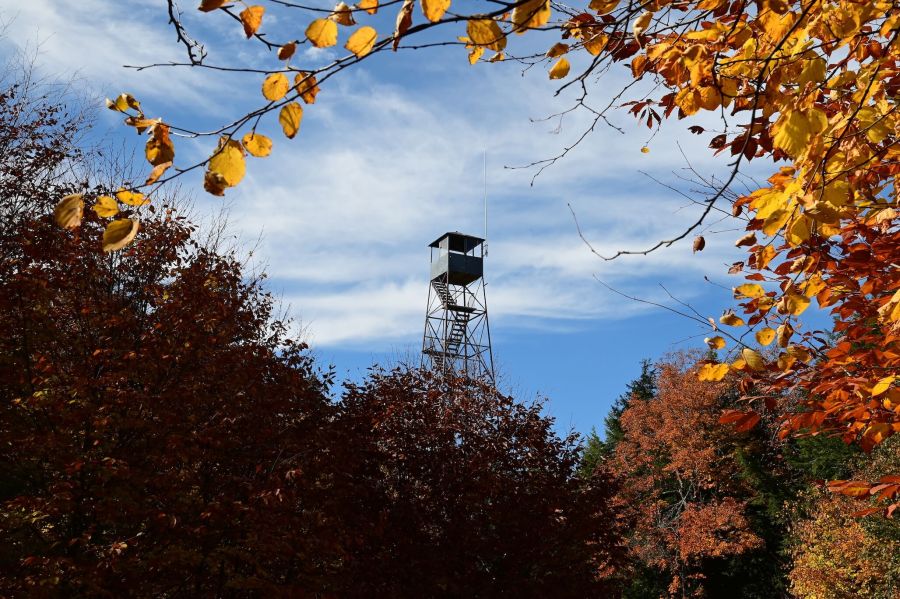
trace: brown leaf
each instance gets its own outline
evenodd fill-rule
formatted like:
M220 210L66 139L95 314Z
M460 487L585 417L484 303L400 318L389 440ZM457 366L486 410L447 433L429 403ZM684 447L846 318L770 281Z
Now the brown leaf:
M399 11L396 20L395 30L393 38L392 49L396 51L403 36L412 24L412 17L414 6L414 0L405 0Z
M757 243L757 239L755 233L750 232L739 238L735 243L736 247L748 246L752 246Z
M338 2L329 18L336 23L343 26L352 26L356 24L355 20L352 13L352 9L344 2Z
M294 54L296 50L297 44L296 42L292 41L280 47L277 55L280 60L287 60L291 58Z

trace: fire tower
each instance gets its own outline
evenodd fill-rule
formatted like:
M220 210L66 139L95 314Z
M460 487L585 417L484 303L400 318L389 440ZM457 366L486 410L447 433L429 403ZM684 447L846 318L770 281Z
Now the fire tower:
M431 270L423 345L423 366L444 374L452 373L471 378L486 378L493 382L494 376L483 273L484 239L456 232L448 232L431 243Z

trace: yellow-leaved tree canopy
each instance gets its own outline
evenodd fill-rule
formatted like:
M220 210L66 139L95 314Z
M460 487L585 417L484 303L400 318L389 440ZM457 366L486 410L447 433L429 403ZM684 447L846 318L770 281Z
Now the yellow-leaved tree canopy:
M747 280L734 283L736 306L717 320L710 318L710 345L722 358L700 369L701 378L712 381L735 375L748 398L748 409L775 410L783 420L783 434L830 430L869 448L900 430L900 336L900 233L897 226L898 124L900 4L885 0L576 0L568 5L544 0L493 2L437 0L361 0L353 6L339 2L330 11L279 0L248 6L223 0L199 0L205 18L231 20L251 44L262 44L271 56L255 70L261 90L258 108L211 132L192 131L190 124L146 117L140 103L127 93L107 102L111 110L123 113L125 124L147 135L146 159L153 168L145 184L121 190L138 196L116 196L125 205L151 198L158 186L192 168L206 168L205 189L218 196L241 182L248 155L261 158L279 150L279 143L254 132L260 120L278 121L287 140L299 135L304 110L333 76L381 52L434 44L434 37L459 46L461 59L476 65L512 59L544 66L547 77L575 90L577 109L590 110L597 121L613 110L625 111L652 128L672 117L689 121L705 112L719 116L728 124L723 131L707 132L698 124L690 132L708 137L710 153L730 153L729 173L702 198L696 223L651 247L626 249L606 258L651 252L693 236L713 210L729 210L745 230L734 242L747 251L746 259L731 266L730 273ZM604 110L589 109L585 99L612 63L628 64L632 78L651 85L622 88L619 101ZM105 248L112 251L132 241L137 229L125 229L115 200L103 195L93 209L112 220ZM731 187L744 164L762 159L773 168L767 184L744 195ZM173 137L209 135L209 159L199 164L178 163ZM173 1L169 0L170 20L187 52L186 68L222 67L205 63L206 53L186 32ZM829 339L805 328L799 318L813 303L832 312L835 324ZM317 69L305 67L299 47L344 47L338 59ZM546 52L516 54L516 45L535 30L552 31ZM57 215L62 226L76 227L85 199L64 198ZM895 501L900 485L885 482L860 493L857 480L847 493ZM298 39L274 40L265 31L273 12L281 24L292 23ZM377 30L389 10L393 28ZM695 252L705 244L694 238Z

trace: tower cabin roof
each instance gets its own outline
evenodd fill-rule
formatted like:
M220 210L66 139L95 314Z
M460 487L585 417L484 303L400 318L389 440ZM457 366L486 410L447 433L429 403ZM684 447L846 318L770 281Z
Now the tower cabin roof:
M442 246L442 243L446 238L449 242L445 245L450 251L463 253L467 253L482 244L485 240L479 237L463 234L457 231L455 232L448 232L440 236L436 240L429 244L429 247L438 248Z

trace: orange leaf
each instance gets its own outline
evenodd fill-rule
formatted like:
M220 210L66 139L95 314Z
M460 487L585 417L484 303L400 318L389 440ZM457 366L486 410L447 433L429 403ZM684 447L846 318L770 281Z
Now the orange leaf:
M256 5L254 6L250 6L239 14L240 19L243 25L245 35L248 39L254 35L261 25L262 20L265 9L263 6Z
M851 497L859 498L868 497L871 485L865 481L832 481L828 483L828 488L831 492Z

